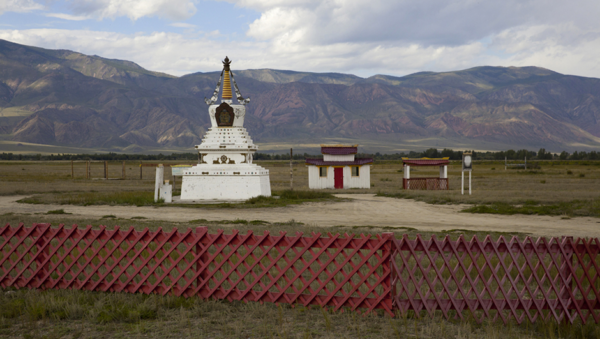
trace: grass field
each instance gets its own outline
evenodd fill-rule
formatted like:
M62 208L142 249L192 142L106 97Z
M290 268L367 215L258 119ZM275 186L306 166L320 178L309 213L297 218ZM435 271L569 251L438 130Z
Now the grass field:
M504 169L503 162L483 161L475 162L472 181L474 193L470 196L460 194L460 162L452 162L448 170L450 191L402 191L402 162L376 162L371 171L371 189L346 189L342 193L377 193L388 196L419 200L431 203L480 205L466 211L476 213L511 213L565 215L574 216L583 215L600 217L600 161L542 161L529 163L536 169ZM140 180L139 162L129 162L125 163L126 175L125 180L85 180L85 162L74 163L74 178L71 178L71 162L26 162L12 161L0 163L0 195L17 195L44 194L27 201L32 203L87 204L121 204L144 205L152 204L152 194L154 187L154 168L144 166L142 180ZM274 193L279 194L289 188L289 162L283 161L257 162L270 171L271 186ZM307 168L301 161L294 164L294 190L307 191ZM429 177L438 175L438 168L412 167L411 177ZM121 179L122 162L111 162L109 166L109 179ZM103 163L97 162L92 164L92 178L103 178ZM248 204L236 207L279 206L264 200L262 204ZM173 181L167 168L165 179ZM174 191L178 194L179 180ZM323 197L314 199L332 199Z

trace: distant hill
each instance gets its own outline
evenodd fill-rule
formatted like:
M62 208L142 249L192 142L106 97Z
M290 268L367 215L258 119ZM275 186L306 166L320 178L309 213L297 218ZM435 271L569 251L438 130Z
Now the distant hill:
M519 148L561 150L597 148L600 144L600 79L564 75L539 67L478 67L460 71L439 73L423 72L401 77L382 75L363 78L347 74L298 72L266 69L254 70L237 70L232 69L243 95L251 98L245 125L263 151L297 145L300 149L313 147L322 142L359 142L369 151L389 151L430 147L493 149ZM184 151L199 143L209 123L204 97L210 96L218 79L218 72L198 73L177 77L147 70L132 62L86 55L66 50L50 50L22 45L0 40L0 151L32 150L31 145L53 145L71 152L78 149L105 151L142 152L162 150L169 151Z

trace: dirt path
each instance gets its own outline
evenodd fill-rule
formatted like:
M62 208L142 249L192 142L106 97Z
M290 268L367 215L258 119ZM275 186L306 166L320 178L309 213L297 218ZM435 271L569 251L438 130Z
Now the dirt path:
M423 230L437 231L455 229L482 230L530 233L534 235L555 236L567 235L576 236L600 237L600 219L587 217L564 219L559 217L514 215L513 216L459 213L466 206L454 205L432 205L411 200L380 197L370 194L339 194L335 196L352 199L350 201L335 203L309 203L277 208L243 209L205 209L170 207L83 206L61 205L37 205L16 203L25 196L0 196L0 215L8 212L19 213L44 213L50 210L62 209L71 214L68 218L79 218L83 216L87 218L101 217L109 214L122 218L141 216L151 219L185 222L196 219L219 220L264 220L270 222L285 222L293 219L304 223L320 226L334 226L338 225L353 226L377 226L410 227Z

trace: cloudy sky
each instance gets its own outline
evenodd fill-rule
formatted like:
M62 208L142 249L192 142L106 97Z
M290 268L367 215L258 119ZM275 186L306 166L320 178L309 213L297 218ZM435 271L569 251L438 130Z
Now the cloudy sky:
M506 66L540 66L563 73L600 78L600 1L596 0L354 0L102 0L0 0L0 38L19 43L54 49L65 49L112 58L131 60L148 69L177 75L218 70L225 55L234 60L233 69L275 68L301 71L350 73L365 77L376 74L403 75L421 71L451 71L483 65Z

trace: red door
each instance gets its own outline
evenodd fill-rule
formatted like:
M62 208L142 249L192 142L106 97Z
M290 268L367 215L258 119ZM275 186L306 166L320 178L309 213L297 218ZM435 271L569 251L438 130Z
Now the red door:
M343 168L334 168L334 185L335 189L343 189Z

